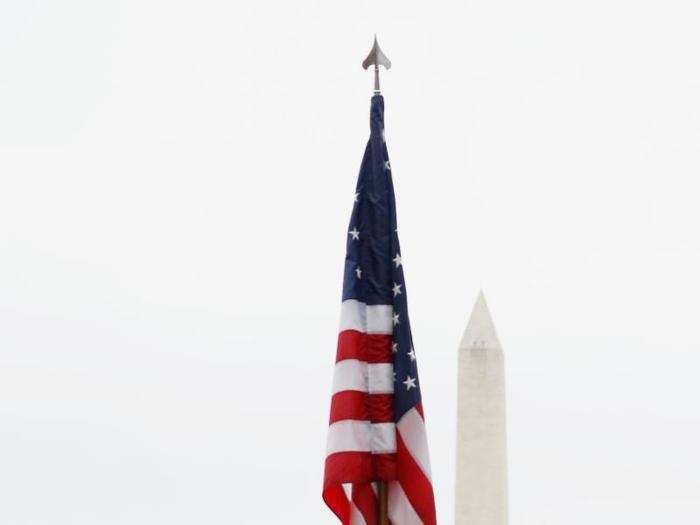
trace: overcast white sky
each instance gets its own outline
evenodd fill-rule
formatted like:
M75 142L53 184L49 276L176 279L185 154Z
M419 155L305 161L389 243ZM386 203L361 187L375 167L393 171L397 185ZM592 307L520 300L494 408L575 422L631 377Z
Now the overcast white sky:
M387 125L413 326L428 424L439 522L453 522L457 345L480 286L484 288L506 353L511 519L514 525L666 524L700 522L700 383L699 173L700 169L700 5L694 1L594 0L590 1L350 2L5 0L0 9L0 523L16 525L334 524L320 496L347 220L368 126L371 75L359 68L375 31L395 67L383 76Z

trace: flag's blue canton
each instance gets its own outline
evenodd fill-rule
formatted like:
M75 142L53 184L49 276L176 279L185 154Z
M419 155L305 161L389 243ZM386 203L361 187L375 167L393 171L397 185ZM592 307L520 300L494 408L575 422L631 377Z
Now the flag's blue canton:
M343 300L355 299L369 305L384 304L393 305L393 340L395 381L394 412L396 422L409 410L421 402L421 397L407 306L407 297L402 265L397 226L394 189L387 148L384 139L384 101L382 95L376 95L372 97L370 118L371 134L364 155L355 194L355 202L349 226L343 288Z

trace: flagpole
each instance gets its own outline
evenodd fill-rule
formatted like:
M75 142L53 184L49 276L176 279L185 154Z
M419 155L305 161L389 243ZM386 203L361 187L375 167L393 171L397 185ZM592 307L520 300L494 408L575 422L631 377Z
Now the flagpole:
M380 481L378 484L378 525L389 525L388 514L388 482L384 481Z
M374 67L374 95L381 95L379 76L379 66L381 65L388 69L391 67L391 63L381 49L375 33L373 45L369 54L363 62L362 66L366 71L372 64ZM377 481L378 515L378 525L389 525L388 512L388 483L385 481Z

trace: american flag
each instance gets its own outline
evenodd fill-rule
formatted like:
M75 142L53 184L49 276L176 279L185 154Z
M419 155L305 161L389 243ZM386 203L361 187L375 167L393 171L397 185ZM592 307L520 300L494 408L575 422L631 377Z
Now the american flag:
M435 508L419 380L407 309L407 300L398 235L394 192L390 164L384 137L384 101L382 95L374 95L371 100L370 133L357 184L347 239L340 327L334 374L324 480L323 499L344 525L377 525L377 481L388 481L388 516L393 525L436 524Z

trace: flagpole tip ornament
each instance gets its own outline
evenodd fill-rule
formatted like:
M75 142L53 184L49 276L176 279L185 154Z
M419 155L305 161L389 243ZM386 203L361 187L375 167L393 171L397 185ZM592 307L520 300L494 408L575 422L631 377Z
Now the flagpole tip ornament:
M377 38L375 33L373 45L367 57L362 64L363 69L367 70L372 65L374 65L374 93L377 94L381 93L379 79L379 67L380 65L384 66L387 70L391 68L391 61L386 56L379 45Z

